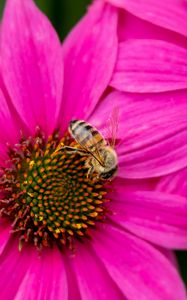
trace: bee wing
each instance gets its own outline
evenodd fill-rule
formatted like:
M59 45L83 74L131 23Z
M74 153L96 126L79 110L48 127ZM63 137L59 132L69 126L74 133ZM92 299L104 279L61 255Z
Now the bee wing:
M87 138L89 140L93 142L91 143L95 145L95 146L93 150L87 147L84 146L86 145L74 136L75 139L78 145L84 150L95 158L100 164L104 166L104 162L99 152L99 148L97 142L97 141L94 137L91 132L86 132ZM102 138L104 139L103 136Z
M101 156L99 152L99 149L97 145L96 145L94 150L87 149L81 145L82 148L88 152L86 153L88 153L92 156L98 161L101 166L104 166L104 161Z
M110 146L113 148L114 148L116 142L117 132L118 134L119 117L119 107L117 106L115 106L112 110L111 114L109 118L106 123L106 128L104 128L104 135L106 135L108 141Z
M99 149L97 145L96 144L95 151L90 152L93 157L103 166L104 166L104 161L101 156L99 152Z
M104 161L100 154L99 149L98 142L92 135L92 139L94 140L94 145L95 145L93 149L89 149L88 151L90 154L91 155L100 163L100 165L104 166ZM104 139L103 136L99 133L102 137L104 141Z

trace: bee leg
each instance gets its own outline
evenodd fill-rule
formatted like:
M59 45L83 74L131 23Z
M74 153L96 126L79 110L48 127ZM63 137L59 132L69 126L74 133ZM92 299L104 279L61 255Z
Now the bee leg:
M88 155L87 151L83 149L79 148L72 147L68 146L63 146L59 148L54 152L57 152L61 150L65 150L68 154L68 152L70 153L75 152L81 155L85 155L86 154Z
M92 173L93 175L94 169L94 167L92 166L90 166L89 170L88 168L87 176L88 180L90 177Z
M84 155L89 153L85 150L80 148L77 148L68 146L64 146L60 149L63 149L67 151L68 152L72 153L73 152L78 152L76 153L80 154Z
M87 177L88 178L90 178L91 174L94 172L94 168L91 162L92 162L92 158L88 158L85 162L85 167L88 168Z

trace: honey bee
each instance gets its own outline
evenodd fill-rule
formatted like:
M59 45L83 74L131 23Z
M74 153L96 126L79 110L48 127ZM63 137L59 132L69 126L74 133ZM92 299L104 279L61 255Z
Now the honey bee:
M71 136L73 137L80 147L81 148L76 148L72 147L64 146L68 151L76 151L81 154L87 155L87 158L85 164L88 169L88 178L91 174L96 173L97 177L105 180L109 180L113 178L116 174L118 169L118 161L116 152L114 149L115 140L115 136L117 129L117 123L113 121L111 128L110 134L111 138L111 143L109 143L97 129L85 121L83 120L72 120L69 125L68 129Z

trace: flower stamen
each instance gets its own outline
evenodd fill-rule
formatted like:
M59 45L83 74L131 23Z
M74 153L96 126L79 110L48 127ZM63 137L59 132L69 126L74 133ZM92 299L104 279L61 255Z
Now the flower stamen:
M40 248L53 245L54 240L60 247L65 245L71 248L75 238L80 240L84 237L89 235L89 229L96 225L96 221L102 221L106 213L105 202L106 189L101 182L97 182L91 178L87 178L87 169L85 166L85 157L76 152L70 153L63 149L62 145L74 146L70 136L66 135L60 140L58 132L54 132L47 140L39 129L35 136L28 139L22 138L19 144L14 147L9 149L9 168L4 168L0 181L0 188L3 196L0 202L0 216L7 217L12 221L12 233L20 233L20 238L19 249L26 242L31 242L38 248Z

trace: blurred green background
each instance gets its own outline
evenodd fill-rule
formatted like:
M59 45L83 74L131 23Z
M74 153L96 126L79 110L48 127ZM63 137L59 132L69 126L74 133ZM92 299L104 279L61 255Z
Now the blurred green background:
M49 18L53 24L59 34L60 38L63 39L67 34L72 27L80 18L85 12L87 7L90 2L91 4L91 0L34 0L41 9ZM5 0L0 0L0 15L2 15L3 5L4 7Z
M85 12L87 7L92 0L34 0L40 8L49 18L56 29L62 41L73 26L80 18ZM181 272L184 280L187 284L187 251L177 251L177 255L180 266ZM3 7L6 0L0 0L0 16L2 15Z

